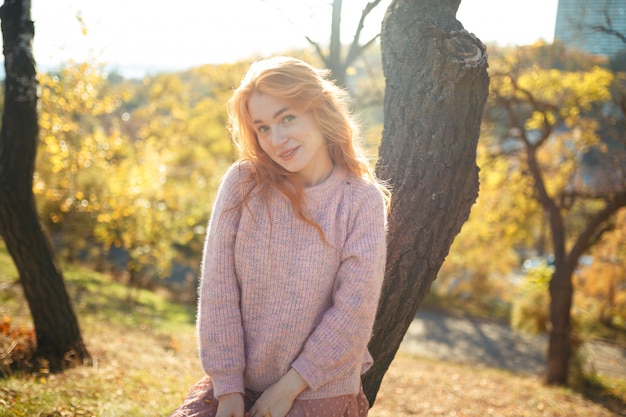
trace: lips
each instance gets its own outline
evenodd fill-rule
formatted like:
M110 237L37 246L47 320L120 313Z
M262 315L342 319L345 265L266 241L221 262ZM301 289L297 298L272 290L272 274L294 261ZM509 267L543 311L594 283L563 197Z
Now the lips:
M299 146L298 146L296 147L295 147L280 153L281 154L278 154L279 157L284 160L289 160L295 155L299 148Z

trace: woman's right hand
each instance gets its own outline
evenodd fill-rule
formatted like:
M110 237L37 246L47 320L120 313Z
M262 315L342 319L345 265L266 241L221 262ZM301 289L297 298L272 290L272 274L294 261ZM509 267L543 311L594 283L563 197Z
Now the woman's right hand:
M240 393L230 393L219 396L219 399L217 412L215 417L244 417L244 404L243 395Z

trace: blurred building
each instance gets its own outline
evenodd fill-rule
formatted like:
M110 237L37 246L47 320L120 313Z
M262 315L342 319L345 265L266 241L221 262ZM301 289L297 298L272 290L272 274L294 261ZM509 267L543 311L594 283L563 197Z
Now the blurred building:
M559 0L555 28L555 40L565 44L567 48L574 48L587 53L611 58L615 64L626 65L624 58L626 54L626 0ZM624 132L620 129L605 129L600 130L601 144L591 148L579 156L578 167L569 184L570 190L587 195L604 195L617 192L623 192L626 188L626 144L624 140ZM618 109L607 108L607 111L615 111L615 120L623 117Z
M615 56L618 52L626 50L626 0L559 0L555 28L555 39L563 43L570 48L575 48L589 53L611 57Z

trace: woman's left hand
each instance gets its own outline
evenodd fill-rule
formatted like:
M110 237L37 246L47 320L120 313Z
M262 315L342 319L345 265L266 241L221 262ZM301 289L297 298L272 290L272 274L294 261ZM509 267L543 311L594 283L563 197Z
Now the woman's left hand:
M307 385L306 381L302 378L298 372L291 368L279 381L269 387L259 398L249 412L249 417L285 417L292 407L293 403L299 394L306 389Z

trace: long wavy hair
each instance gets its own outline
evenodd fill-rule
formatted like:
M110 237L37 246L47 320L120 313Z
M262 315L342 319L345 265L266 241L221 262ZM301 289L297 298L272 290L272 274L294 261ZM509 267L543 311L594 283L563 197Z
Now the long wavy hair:
M280 56L257 61L253 63L228 102L229 128L241 161L247 161L252 171L247 196L251 190L258 186L264 191L274 187L287 196L291 202L297 216L317 229L323 235L320 227L306 214L303 186L291 179L295 174L286 170L272 160L262 149L259 143L248 108L250 97L255 93L267 94L286 101L295 108L311 111L325 138L329 154L334 164L345 168L348 173L378 185L388 203L390 194L384 184L377 179L368 161L359 144L360 136L359 128L349 109L347 92L328 79L329 71L316 68L301 60L293 58Z

